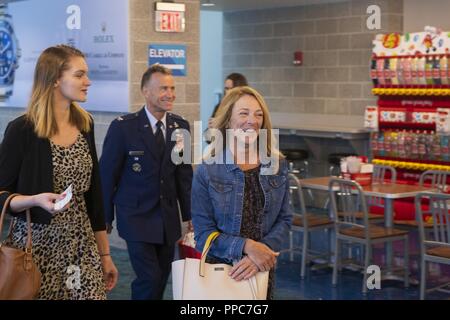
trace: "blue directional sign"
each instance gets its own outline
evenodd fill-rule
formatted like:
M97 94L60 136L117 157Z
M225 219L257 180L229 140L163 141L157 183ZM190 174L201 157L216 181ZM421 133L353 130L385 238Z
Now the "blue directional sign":
M162 44L150 44L148 48L149 65L153 64L158 63L172 70L173 76L186 76L186 45Z

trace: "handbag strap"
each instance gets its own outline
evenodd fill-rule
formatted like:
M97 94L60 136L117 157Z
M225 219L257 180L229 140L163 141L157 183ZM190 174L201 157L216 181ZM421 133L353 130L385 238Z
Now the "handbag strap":
M25 250L28 254L32 252L32 242L31 221L31 217L30 210L28 209L26 210L27 228L27 237ZM8 197L5 202L0 216L0 233L2 232L3 228L3 224L6 214L6 212L9 206L11 201L14 197L19 195L18 193L14 193L9 196ZM11 220L11 221L7 237L5 238L10 238L12 233L13 226L14 220ZM1 191L0 195L6 192L7 191Z
M8 207L8 201L10 196L9 195L5 202L2 210L0 216L0 236L1 236L3 228L3 224L4 218L6 215L6 211ZM3 193L8 193L8 191L0 191L0 195L5 194ZM9 236L10 231L9 229L8 234Z
M213 242L220 234L218 231L213 231L208 237L203 248L201 260L199 266L199 275L202 277L206 276L205 275L205 266L207 254L209 251ZM247 281L250 287L251 292L253 300L257 299L257 295L258 289L252 281L252 279L248 279ZM253 279L254 280L257 278Z
M208 253L213 242L220 234L218 231L213 231L208 237L203 248L201 259L199 266L199 275L202 277L204 277L205 269L205 265L207 254Z

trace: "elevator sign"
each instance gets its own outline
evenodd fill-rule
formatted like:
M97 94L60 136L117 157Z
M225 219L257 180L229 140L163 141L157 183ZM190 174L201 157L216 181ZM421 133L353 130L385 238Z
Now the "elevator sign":
M148 48L149 65L154 65L152 64L158 63L172 70L172 74L175 76L186 76L186 45L177 45L155 44L150 44Z

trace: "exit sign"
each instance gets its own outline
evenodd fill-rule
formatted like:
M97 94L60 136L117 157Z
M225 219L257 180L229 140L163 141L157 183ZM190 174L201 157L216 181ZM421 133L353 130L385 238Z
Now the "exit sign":
M156 25L155 27L157 32L185 32L185 19L184 12L170 11L156 11L156 17L155 21Z
M184 4L169 2L155 2L155 30L158 32L185 32L185 13L186 9Z

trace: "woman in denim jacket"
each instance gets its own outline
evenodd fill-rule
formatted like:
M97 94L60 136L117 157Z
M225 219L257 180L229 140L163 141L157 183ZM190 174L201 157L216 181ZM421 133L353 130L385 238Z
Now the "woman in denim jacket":
M268 298L272 298L274 283L274 268L283 240L287 235L291 225L292 215L290 211L286 160L276 148L268 108L262 96L255 90L249 87L238 87L231 90L223 100L213 121L213 142L208 146L203 164L199 165L194 175L192 189L192 218L198 250L202 250L208 236L215 231L219 231L220 235L214 242L208 254L208 262L234 264L229 275L237 281L246 280L260 271L269 271L269 281Z

